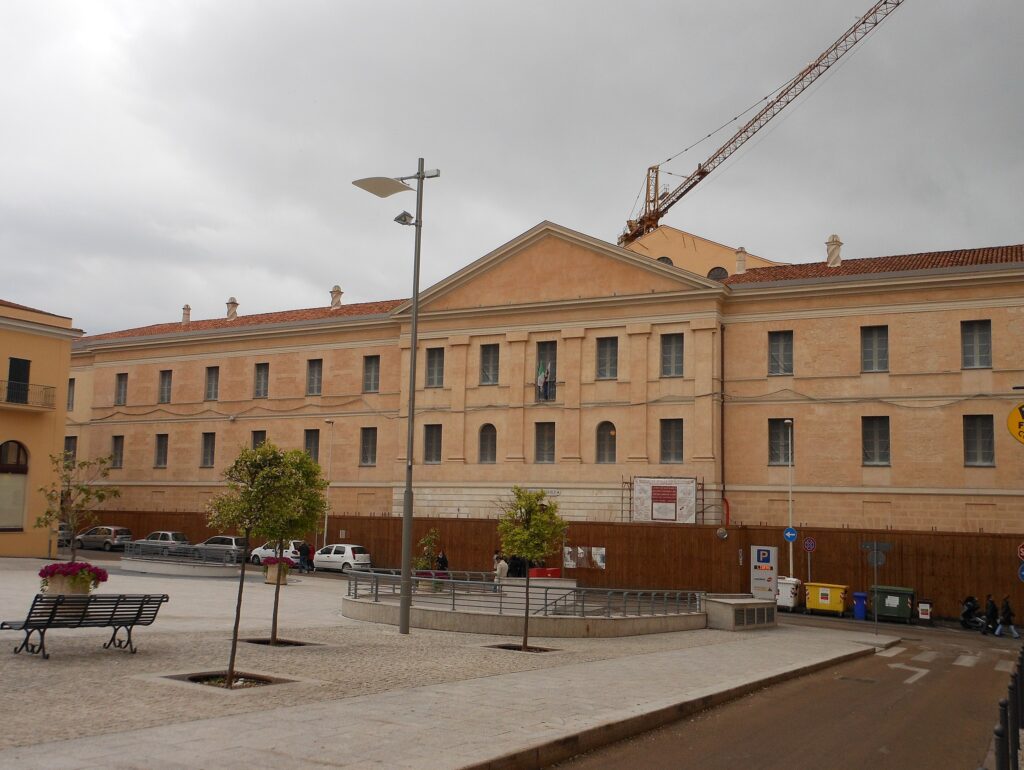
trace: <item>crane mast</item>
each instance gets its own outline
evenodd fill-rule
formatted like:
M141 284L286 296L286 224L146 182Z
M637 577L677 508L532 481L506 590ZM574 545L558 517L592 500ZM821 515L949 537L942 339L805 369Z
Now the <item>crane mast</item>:
M620 245L626 245L658 227L660 220L668 210L788 105L901 4L905 0L879 0L836 41L783 87L775 97L706 160L702 163L671 192L659 196L660 165L651 166L647 171L644 212L637 219L628 221L625 229L618 241Z

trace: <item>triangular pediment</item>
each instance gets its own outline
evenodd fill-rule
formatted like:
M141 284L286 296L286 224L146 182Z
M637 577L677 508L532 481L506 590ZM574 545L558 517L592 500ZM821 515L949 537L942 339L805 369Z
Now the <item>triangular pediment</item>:
M422 311L439 312L485 307L527 305L616 297L697 291L722 291L721 284L549 222L542 223L421 293L420 306ZM395 313L401 313L405 308L400 306Z

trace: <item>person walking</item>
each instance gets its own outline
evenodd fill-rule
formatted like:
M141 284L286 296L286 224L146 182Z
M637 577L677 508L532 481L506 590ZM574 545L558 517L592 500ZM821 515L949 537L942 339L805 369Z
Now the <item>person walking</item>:
M493 589L494 592L499 592L503 581L508 575L509 566L504 557L499 554L498 560L495 570L494 588Z
M986 595L985 616L985 626L982 631L982 635L987 635L990 631L995 632L998 619L998 609L990 593Z
M994 633L995 636L1002 636L1003 628L1009 628L1011 634L1014 639L1020 639L1020 635L1015 627L1013 623L1014 613L1010 604L1008 594L1003 599L1002 604L1000 609L999 622Z
M313 572L313 566L310 559L310 545L304 541L300 543L298 548L299 556L299 569L300 573Z

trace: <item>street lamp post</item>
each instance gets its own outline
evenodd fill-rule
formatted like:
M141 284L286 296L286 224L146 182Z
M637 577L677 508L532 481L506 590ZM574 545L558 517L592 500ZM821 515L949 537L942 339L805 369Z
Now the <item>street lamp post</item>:
M328 546L328 519L330 511L330 502L329 493L332 464L334 419L324 419L325 424L329 425L328 448L328 456L326 480L327 484L327 497L328 505L325 511L324 528L324 536L323 547Z
M404 211L394 219L400 224L415 226L415 237L410 337L410 354L405 486L403 508L399 630L400 634L408 634L412 593L412 575L413 477L414 429L418 327L419 282L422 223L423 183L425 179L441 176L438 169L424 171L424 159L419 157L417 174L398 178L374 177L353 181L354 185L383 198L399 192L413 189L404 183L408 180L416 179L416 213L415 218Z
M794 455L793 436L793 419L787 419L783 422L788 428L788 528L793 529L793 459ZM789 565L789 575L791 579L794 575L793 556L793 542L789 541L788 545Z

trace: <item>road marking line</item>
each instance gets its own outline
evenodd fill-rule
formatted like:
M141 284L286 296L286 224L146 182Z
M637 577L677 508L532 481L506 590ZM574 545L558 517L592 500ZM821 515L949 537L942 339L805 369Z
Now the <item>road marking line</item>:
M1014 661L1000 661L996 663L995 668L996 670L1005 672L1010 673L1014 668Z
M912 661L919 662L931 662L935 661L939 654L937 651L923 651L912 658Z
M929 672L930 670L908 666L901 663L888 664L890 668L899 669L916 672L904 681L905 684L912 684L921 678Z
M894 657L906 651L906 648L902 647L892 647L887 649L879 651L875 654L882 657Z
M980 661L980 656L968 655L961 655L954 661L953 665L967 667L973 667Z

